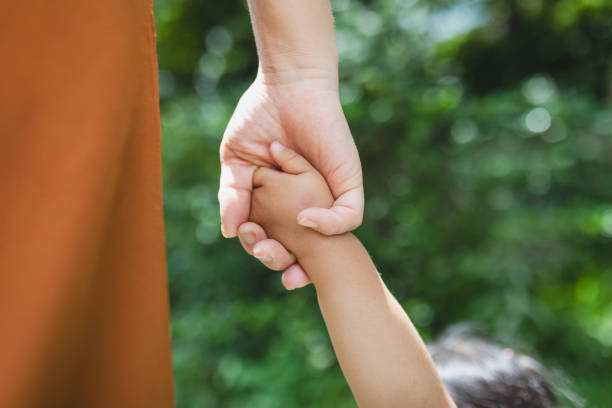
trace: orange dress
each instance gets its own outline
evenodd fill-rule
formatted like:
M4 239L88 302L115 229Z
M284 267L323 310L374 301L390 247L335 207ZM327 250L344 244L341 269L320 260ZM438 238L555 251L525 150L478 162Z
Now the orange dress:
M160 133L153 0L60 1L34 0L2 2L0 33L0 407L20 408L39 407L170 407L174 405L162 202L160 156Z

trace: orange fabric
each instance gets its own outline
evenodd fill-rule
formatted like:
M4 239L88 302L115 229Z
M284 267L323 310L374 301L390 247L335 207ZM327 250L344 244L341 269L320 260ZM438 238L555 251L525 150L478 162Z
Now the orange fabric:
M0 407L173 407L173 398L160 165L160 132L154 26L151 0L62 1L34 0L3 2L0 33Z

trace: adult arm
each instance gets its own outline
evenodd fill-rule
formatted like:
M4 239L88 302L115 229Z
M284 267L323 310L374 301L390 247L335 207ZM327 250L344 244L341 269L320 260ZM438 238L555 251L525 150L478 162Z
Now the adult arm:
M260 72L268 82L276 83L315 78L328 81L331 88L337 87L338 52L335 40L333 18L328 0L282 0L249 0L248 2L260 63Z
M223 236L234 237L239 233L242 244L249 253L255 255L268 267L278 270L287 269L282 281L289 288L302 286L310 281L300 266L294 263L296 258L277 241L268 238L260 226L246 222L249 215L253 172L257 166L273 166L268 147L272 141L277 140L301 153L323 174L336 200L331 208L308 208L297 215L296 222L327 235L339 234L354 229L361 223L363 212L363 193L361 169L358 153L340 104L338 93L338 56L333 27L333 18L328 0L248 0L260 61L257 78L242 97L227 127L220 149L221 173L219 196Z

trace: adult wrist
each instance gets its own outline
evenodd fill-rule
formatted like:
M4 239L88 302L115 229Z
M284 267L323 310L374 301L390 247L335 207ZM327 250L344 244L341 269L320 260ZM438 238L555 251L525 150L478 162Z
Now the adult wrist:
M312 77L331 76L337 80L338 62L338 50L335 38L333 18L329 0L248 0L259 58L261 75L270 80L286 82Z
M325 63L320 63L292 61L284 61L281 59L260 59L256 81L268 86L280 86L305 83L326 89L338 91L338 70L337 65L332 65Z

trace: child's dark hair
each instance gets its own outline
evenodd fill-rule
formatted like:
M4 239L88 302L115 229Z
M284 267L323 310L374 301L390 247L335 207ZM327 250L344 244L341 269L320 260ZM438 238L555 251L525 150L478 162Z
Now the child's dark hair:
M509 349L501 347L467 334L455 331L448 334L428 346L429 350L444 384L458 408L558 408L557 400L550 387L541 365L533 359Z

